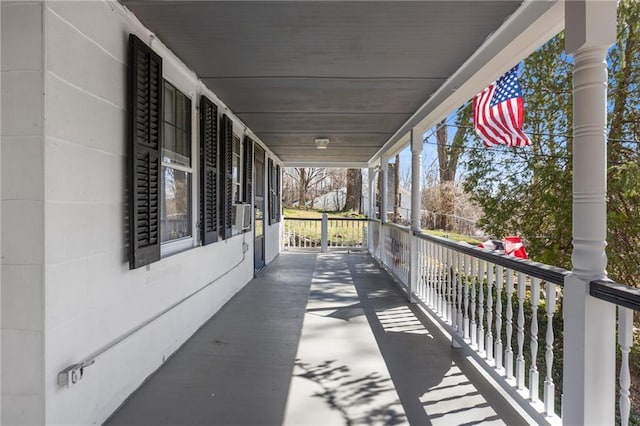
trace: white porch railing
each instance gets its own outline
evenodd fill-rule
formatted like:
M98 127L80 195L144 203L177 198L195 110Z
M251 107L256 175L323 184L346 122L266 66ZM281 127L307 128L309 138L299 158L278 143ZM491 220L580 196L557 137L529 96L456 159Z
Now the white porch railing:
M465 244L421 233L411 233L408 228L371 220L370 225L372 238L368 249L387 268L406 291L412 290L413 297L430 312L435 315L458 343L469 347L483 360L486 368L495 372L494 377L500 378L551 424L560 422L563 367L562 348L563 317L561 312L564 280L569 271L544 264L497 254ZM619 420L622 425L628 425L631 411L631 375L628 356L633 345L633 310L640 311L640 290L608 281L592 281L590 291L592 296L616 304L618 308L618 348L620 352L619 385ZM410 275L411 243L417 251L417 277L412 281Z
M411 233L409 228L390 223L387 223L382 226L382 236L383 240L382 253L382 258L384 263L398 280L406 286L409 282Z
M620 355L618 371L618 402L619 408L618 412L620 424L624 426L630 424L631 412L631 373L629 356L634 343L634 329L633 318L634 311L640 311L640 289L616 283L609 280L598 280L590 282L590 295L599 299L615 304L617 308L618 330L617 349ZM638 424L640 420L635 415L632 424Z
M323 240L326 244L326 247L333 249L355 249L366 248L368 243L368 220L360 218L333 218L324 220L320 218L285 218L284 225L283 243L285 249L298 248L319 248L323 247Z
M294 248L320 248L322 240L322 235L321 231L322 219L310 218L288 218L284 217L284 230L283 241L285 249Z
M474 350L484 361L486 365L534 406L538 412L552 420L559 412L561 390L555 388L562 375L562 366L554 352L562 340L555 337L554 326L562 328L561 304L562 292L561 288L567 271L532 262L495 254L460 243L420 233L411 233L409 229L386 223L382 227L385 243L380 259L406 289L410 288L409 263L412 238L417 250L418 268L413 295L424 307L437 316L458 342Z

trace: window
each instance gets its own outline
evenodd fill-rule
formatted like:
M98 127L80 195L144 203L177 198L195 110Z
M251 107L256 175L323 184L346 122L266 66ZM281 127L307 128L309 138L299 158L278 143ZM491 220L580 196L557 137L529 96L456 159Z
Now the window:
M268 163L268 176L269 198L269 224L280 222L280 198L281 194L280 187L280 166L275 164L273 160L269 158Z
M162 243L188 238L192 237L192 189L192 178L193 174L191 140L191 101L182 93L165 80L164 85L163 116L162 165L161 200L161 220L160 231Z
M233 138L232 170L233 194L233 203L239 203L244 200L242 200L241 179L242 181L241 166L242 165L241 158L241 141L238 136L234 135Z
M129 268L134 269L159 260L161 256L193 246L194 234L194 164L191 129L191 100L163 78L162 58L132 33L129 37L128 96L129 109L128 162ZM251 200L253 143L244 142L233 134L233 121L225 114L219 117L217 106L203 95L200 100L199 189L200 238L204 246L232 235L232 203Z

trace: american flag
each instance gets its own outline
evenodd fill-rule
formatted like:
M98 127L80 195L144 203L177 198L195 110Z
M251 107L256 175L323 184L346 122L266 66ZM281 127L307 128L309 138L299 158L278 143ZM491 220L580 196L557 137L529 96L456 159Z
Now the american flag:
M522 130L524 114L522 91L517 78L517 65L493 83L474 98L474 127L486 146L505 145L515 147L529 146L531 142Z

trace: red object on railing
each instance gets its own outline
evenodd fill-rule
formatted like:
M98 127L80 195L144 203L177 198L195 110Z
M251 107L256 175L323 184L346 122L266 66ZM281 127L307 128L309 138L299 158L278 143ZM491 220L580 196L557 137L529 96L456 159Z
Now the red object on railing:
M528 255L526 251L523 243L521 237L517 236L507 236L502 240L505 248L505 254L524 259L528 259Z
M488 240L478 245L478 247L493 250L499 253L502 253L524 259L528 259L528 255L520 236L506 236L502 241L496 240Z

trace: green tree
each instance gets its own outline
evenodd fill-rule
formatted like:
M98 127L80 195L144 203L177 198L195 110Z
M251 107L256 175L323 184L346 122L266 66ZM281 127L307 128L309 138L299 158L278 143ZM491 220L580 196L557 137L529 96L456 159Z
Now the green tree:
M640 172L639 168L640 110L640 6L636 0L619 2L618 9L618 41L609 53L609 104L610 108L609 123L608 157L609 161L608 186L608 244L609 272L612 278L624 283L640 286L640 276L639 272L640 256L638 249L640 245Z
M530 255L540 261L566 267L570 266L571 240L571 140L570 136L571 122L571 63L564 53L564 41L561 33L525 59L520 79L526 103L526 116L525 129L532 141L532 147L527 149L499 147L493 148L478 148L481 144L478 139L467 158L466 164L468 173L464 183L465 189L482 208L484 213L480 223L488 233L499 237L511 234L520 234L527 238Z
M564 34L560 33L525 60L520 79L524 91L526 116L525 130L532 140L531 148L478 148L479 140L466 158L467 174L465 189L482 208L484 213L481 223L489 233L498 236L514 233L520 234L526 238L530 255L535 260L568 268L571 266L572 194L572 61L564 52ZM640 286L640 255L637 249L640 244L640 178L639 142L640 138L640 8L637 0L622 0L618 7L618 43L610 50L608 60L609 66L608 187L609 273L612 278L630 285Z

